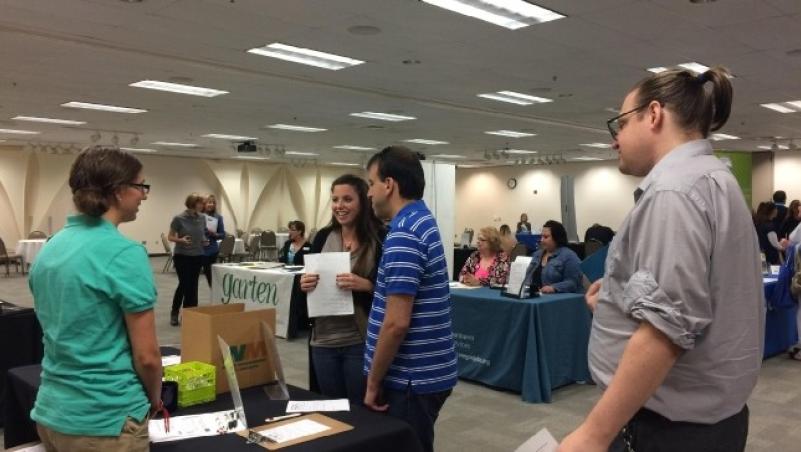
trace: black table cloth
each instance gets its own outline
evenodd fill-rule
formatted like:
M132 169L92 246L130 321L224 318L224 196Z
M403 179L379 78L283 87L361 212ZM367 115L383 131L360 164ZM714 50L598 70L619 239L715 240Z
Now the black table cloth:
M42 332L38 321L32 308L22 308L10 303L0 301L0 427L4 424L3 414L4 410L6 373L11 368L32 364L37 364L41 362L43 355Z

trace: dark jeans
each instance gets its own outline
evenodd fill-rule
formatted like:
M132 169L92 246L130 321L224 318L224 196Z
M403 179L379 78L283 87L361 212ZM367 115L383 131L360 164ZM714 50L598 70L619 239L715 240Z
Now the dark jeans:
M204 255L202 260L202 264L201 271L205 276L207 281L210 288L212 284L212 265L217 262L218 253L211 255Z
M412 392L410 386L404 391L389 389L385 385L383 395L384 400L389 406L387 413L391 416L401 419L408 423L416 433L424 451L433 452L434 434L434 425L441 409L453 390L426 394L416 394Z
M715 424L703 424L687 422L674 422L648 409L642 409L635 415L615 441L610 448L610 452L672 452L676 451L687 452L744 452L748 430L749 411L746 405L740 412ZM626 438L631 445L631 449L627 449Z
M366 377L363 372L364 354L364 344L343 347L327 347L311 346L311 353L313 366L320 393L330 398L347 398L351 404L363 405L366 388Z
M203 256L187 256L177 254L173 256L173 260L179 280L173 299L171 314L177 315L182 307L195 307L198 303L198 279L202 263Z

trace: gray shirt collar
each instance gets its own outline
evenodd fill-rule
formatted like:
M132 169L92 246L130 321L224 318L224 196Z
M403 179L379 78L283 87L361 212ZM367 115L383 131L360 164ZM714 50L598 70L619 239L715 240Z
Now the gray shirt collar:
M635 204L660 175L671 168L681 165L689 160L702 155L711 155L713 152L712 146L707 139L699 139L690 141L678 146L666 154L651 170L638 186L634 193Z

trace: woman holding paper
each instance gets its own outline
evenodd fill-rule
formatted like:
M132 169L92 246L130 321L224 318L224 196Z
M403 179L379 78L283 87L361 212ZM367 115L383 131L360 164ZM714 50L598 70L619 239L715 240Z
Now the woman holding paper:
M332 219L328 226L318 232L311 247L311 253L346 252L350 253L351 272L335 275L337 288L352 291L354 315L315 317L310 338L310 376L312 389L332 398L348 398L353 404L361 404L364 396L366 382L363 373L364 346L369 312L372 303L373 287L382 250L382 243L386 233L381 222L375 217L367 196L368 184L360 177L348 174L339 177L332 183L331 190ZM319 274L307 273L300 278L300 289L307 293L314 291L319 281Z
M464 284L471 286L477 286L481 285L488 286L505 285L508 279L510 267L509 255L501 249L501 236L496 228L491 226L480 229L477 244L478 249L468 257L460 273L459 280Z
M204 245L203 252L202 272L206 277L209 287L211 287L212 278L211 269L212 265L216 263L219 252L218 240L225 238L226 234L224 227L223 217L217 211L216 196L210 193L205 200L203 212L206 216L206 236L209 242Z
M539 287L541 292L547 294L560 292L565 293L583 293L583 287L581 280L580 258L568 247L567 232L562 224L553 220L549 220L543 225L540 245L533 255L526 273L526 283L532 287Z
M161 408L161 359L155 331L154 308L157 298L152 271L146 251L140 243L124 236L118 231L119 224L135 221L142 200L146 200L150 189L143 176L141 163L133 156L117 149L97 146L83 151L74 162L70 172L69 184L77 214L68 218L66 225L45 244L30 272L29 286L33 294L36 313L43 330L44 356L42 363L41 383L31 415L45 449L49 451L149 451L148 416Z

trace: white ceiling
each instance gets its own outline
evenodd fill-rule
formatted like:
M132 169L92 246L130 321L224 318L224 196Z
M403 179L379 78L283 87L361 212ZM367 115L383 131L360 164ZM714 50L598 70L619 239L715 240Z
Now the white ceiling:
M565 14L566 18L513 31L413 0L145 0L138 4L119 0L0 0L0 127L42 131L34 137L0 134L4 144L54 143L86 145L95 131L100 131L102 143L109 143L116 132L123 147L136 134L140 147L155 148L164 153L208 158L236 156L229 142L200 137L210 132L260 137L258 143L291 151L320 152L320 161L363 161L365 152L332 150L335 145L356 145L380 148L412 137L449 141L443 146L409 145L428 154L459 154L482 160L485 151L509 147L568 157L587 155L611 156L610 152L578 147L580 143L609 142L605 123L633 83L649 74L643 69L692 61L728 66L734 74L735 102L732 117L723 131L746 139L716 143L719 148L753 151L773 136L801 137L801 113L782 114L760 107L760 103L801 100L801 0L722 0L708 4L692 4L687 0L540 0L536 3ZM335 72L245 53L246 49L277 41L365 60L365 64ZM206 98L133 88L128 84L144 79L170 81L230 91L228 95ZM476 94L507 90L556 99L551 103L523 107L479 98ZM69 109L59 105L74 100L148 109L148 113L133 115ZM11 121L16 114L88 121L85 126L69 127ZM414 115L418 120L396 123L351 117L347 114L364 110ZM264 128L273 122L328 128L326 132L305 134ZM535 137L512 139L482 133L500 128L537 133ZM197 143L199 149L175 150L149 144L159 140ZM349 26L378 26L380 34L365 36L348 32ZM420 60L420 64L403 64L404 60Z

